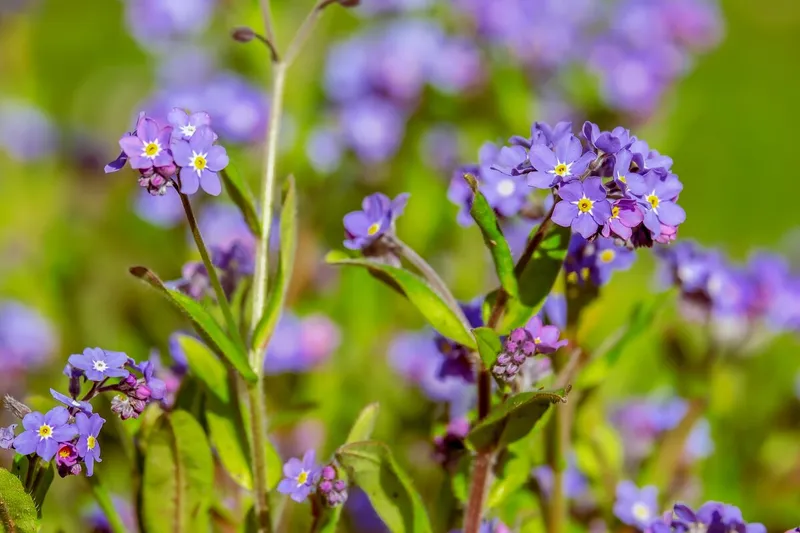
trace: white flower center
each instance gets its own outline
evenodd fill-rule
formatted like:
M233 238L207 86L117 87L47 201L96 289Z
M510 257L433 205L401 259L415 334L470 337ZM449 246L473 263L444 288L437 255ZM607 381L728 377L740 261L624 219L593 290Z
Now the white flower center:
M149 142L143 142L142 156L151 159L155 159L160 153L162 149L160 144L157 139Z
M185 137L190 139L195 132L196 130L196 127L190 124L183 126L180 127L181 134Z
M108 366L106 362L102 360L93 360L93 361L92 365L94 370L101 372L104 372L108 367Z
M497 190L501 197L506 197L510 196L516 191L516 186L513 180L506 178L499 182L497 186Z
M638 502L633 505L632 509L632 513L634 517L638 520L643 522L649 520L651 517L651 513L649 508L645 504Z

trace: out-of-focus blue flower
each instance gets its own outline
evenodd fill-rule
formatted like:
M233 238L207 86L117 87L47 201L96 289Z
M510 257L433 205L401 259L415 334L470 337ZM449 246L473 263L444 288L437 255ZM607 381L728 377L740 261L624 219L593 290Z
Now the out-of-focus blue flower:
M362 210L351 212L345 215L343 221L346 239L343 243L345 247L354 250L364 250L369 247L384 234L393 232L396 219L403 213L409 198L409 193L403 193L392 199L381 193L375 193L364 198L362 202Z
M640 531L645 530L658 518L658 489L654 486L647 486L640 489L633 482L625 480L618 484L616 490L616 499L614 505L614 515L624 523L628 525L637 527Z
M166 228L174 227L180 223L184 216L184 210L178 194L173 188L169 187L164 195L153 195L142 189L139 190L134 200L134 210L139 217L148 222L154 225Z
M11 371L15 370L34 369L43 365L55 351L57 342L55 332L51 324L36 311L18 302L10 300L0 301L0 362L5 370Z
M49 118L41 111L35 107L21 100L0 100L0 149L6 152L11 158L25 162L45 158L55 152L58 147L59 137L57 130Z
M112 528L106 516L100 507L96 503L82 513L86 528L93 533L113 533ZM123 523L129 531L133 531L137 530L136 523L136 514L134 508L127 499L117 496L112 496L113 505Z
M340 333L338 327L328 318L320 313L301 318L297 317L286 310L279 320L268 347L265 362L265 370L267 374L278 374L288 372L302 372L310 370L324 362L338 347L340 343Z
M328 174L334 172L339 167L345 147L340 134L333 127L319 127L312 130L306 144L306 153L310 163L316 171L324 174Z
M210 22L215 5L215 0L126 0L125 14L128 30L141 46L148 49L160 49L171 41L201 33L206 29Z
M377 513L373 507L367 495L359 487L355 487L350 492L349 497L345 505L346 510L357 531L375 533L389 533L389 530Z
M315 450L309 450L304 455L302 461L296 458L292 458L284 465L283 469L284 479L279 483L277 488L278 492L288 495L296 502L301 502L305 500L313 490L315 484L319 475L319 466L315 463Z
M588 480L585 476L578 468L574 456L570 456L564 475L564 485L563 485L565 496L570 499L577 500L587 497L589 486ZM533 470L532 474L536 479L545 496L549 498L553 485L553 473L549 466L540 466Z

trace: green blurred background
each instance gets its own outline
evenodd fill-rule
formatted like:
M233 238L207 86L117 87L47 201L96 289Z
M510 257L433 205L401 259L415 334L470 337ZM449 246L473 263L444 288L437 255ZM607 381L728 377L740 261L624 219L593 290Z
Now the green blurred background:
M44 1L27 12L0 17L0 98L12 97L40 107L56 124L62 137L58 155L27 164L0 150L0 297L17 299L38 309L57 326L60 347L50 365L30 375L24 391L39 396L61 380L60 371L67 356L87 346L102 346L143 358L153 346L165 351L168 334L186 325L167 305L127 276L128 265L148 265L166 279L178 278L181 265L194 256L184 228L162 229L137 218L131 207L137 188L133 171L104 175L101 166L117 154L117 137L128 128L136 105L153 89L155 60L132 40L123 24L123 3L114 0ZM279 174L295 173L300 191L301 241L290 306L301 315L313 311L327 312L342 329L342 345L320 371L276 380L277 406L313 405L301 415L324 426L323 455L337 447L360 408L375 400L384 405L377 436L391 442L428 497L435 493L439 474L433 462L417 459L426 444L424 429L437 413L416 389L403 384L385 362L386 347L394 332L423 327L413 308L360 272L331 272L320 261L327 250L341 247L341 216L356 208L364 194L378 190L391 194L410 191L411 201L397 232L443 273L460 299L471 299L492 288L491 269L476 228L463 229L454 222L456 208L445 199L448 178L420 162L419 143L428 107L411 121L400 153L391 164L366 167L353 162L327 177L314 171L307 160L303 141L325 106L319 76L329 41L368 23L341 9L326 14L289 78L286 107L295 138L279 159ZM723 2L726 32L721 46L697 60L693 70L668 96L655 117L636 131L662 152L671 155L685 187L680 200L689 215L678 236L722 248L741 261L754 247L777 250L800 262L800 239L794 170L800 83L797 61L800 45L800 2L731 0ZM763 521L773 531L795 525L800 518L800 402L793 391L800 364L796 339L780 338L756 356L722 369L706 382L712 393L711 423L717 452L698 466L702 496L738 504L750 521ZM455 114L462 134L462 160L474 161L481 142L526 133L534 117L519 109L503 112L502 100L519 97L519 86L490 83L492 95ZM229 28L246 23L260 28L256 1L223 0L203 41L222 63L267 88L269 68L264 50L255 44L239 45L228 38ZM602 392L606 401L677 385L683 376L664 362L660 334L655 330L629 348ZM626 319L629 308L653 288L654 260L643 252L632 271L617 274L587 317L579 336L593 346ZM89 505L88 486L82 477L57 480L45 508L46 530L85 531L73 514L76 505ZM279 37L282 42L307 12L309 1L273 1ZM242 145L228 148L237 167L255 189L260 173L260 147ZM119 473L108 481L123 495L129 492L123 455L107 445L102 469ZM674 311L661 319L683 327Z

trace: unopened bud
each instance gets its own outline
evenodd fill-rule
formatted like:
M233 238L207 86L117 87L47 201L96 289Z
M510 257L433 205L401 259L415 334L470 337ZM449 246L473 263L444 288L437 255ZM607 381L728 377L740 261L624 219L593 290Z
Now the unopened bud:
M255 37L255 33L253 29L249 27L245 26L241 26L233 29L231 33L232 38L237 41L242 43L246 43L252 41Z
M28 406L17 400L10 395L6 395L4 401L6 409L10 411L14 416L22 420L26 415L31 413L32 411Z

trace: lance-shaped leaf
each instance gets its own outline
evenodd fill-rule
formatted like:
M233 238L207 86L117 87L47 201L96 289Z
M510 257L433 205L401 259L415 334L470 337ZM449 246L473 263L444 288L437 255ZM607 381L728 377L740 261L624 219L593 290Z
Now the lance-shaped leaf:
M379 410L379 404L373 403L364 408L359 415L352 427L345 444L348 444L370 439L374 428ZM342 511L342 506L337 506L323 515L320 526L317 531L320 533L335 533Z
M472 329L472 332L475 337L479 354L486 368L491 368L496 361L498 355L502 349L502 344L497 334L493 329L485 327Z
M26 493L19 479L7 470L0 468L0 533L34 533L38 532L37 509L30 495Z
M479 190L475 177L465 173L464 178L473 193L473 198L470 213L480 229L485 243L491 254L500 283L504 290L513 297L518 297L518 283L514 271L515 264L508 243L503 234L494 211L484 196Z
M186 533L197 531L196 526L207 521L208 508L214 490L212 454L202 427L192 416L181 410L162 415L148 437L147 452L144 457L144 469L142 483L142 515L144 529L150 533Z
M533 313L537 312L550 292L562 267L567 251L571 234L569 228L555 226L543 240L521 272L518 272L520 301L526 306L532 308Z
M138 266L129 268L132 275L140 279L156 290L180 311L188 317L197 333L218 355L228 361L242 376L246 381L255 382L257 377L254 371L250 368L246 354L237 343L230 339L227 334L209 312L198 302L178 291L167 288L159 277L145 267Z
M443 335L465 346L475 349L476 343L470 331L451 308L447 305L439 294L434 290L420 277L404 269L367 259L343 259L340 254L332 253L325 258L328 263L336 265L349 265L361 267L389 278L397 286L388 285L394 289L399 289L417 309L434 329Z
M221 171L220 174L224 183L229 196L239 209L252 233L258 238L261 232L260 220L257 212L255 208L255 202L252 193L236 169L234 165L229 164L227 168Z
M634 306L629 318L596 352L591 361L581 373L577 380L577 386L583 389L595 387L603 381L620 358L627 346L649 330L663 304L665 293L645 302L641 302Z
M178 341L185 355L191 372L203 385L207 398L204 412L208 426L209 437L222 464L236 483L248 490L252 488L252 475L250 467L250 452L247 437L243 430L241 413L238 407L238 400L226 368L202 342L190 336L178 335Z
M523 438L530 432L552 404L566 402L566 396L570 387L553 391L534 391L517 394L498 406L484 419L474 426L468 435L467 440L475 449L482 451L498 449Z
M336 453L336 459L347 471L351 480L366 493L373 507L389 529L396 533L428 533L432 531L428 517L420 495L416 491L406 473L400 469L386 444L375 441L364 441L344 445Z
M280 258L279 267L261 319L254 330L253 345L256 350L260 351L265 349L274 330L284 305L294 263L297 239L297 202L294 178L290 174L288 178L280 218Z

